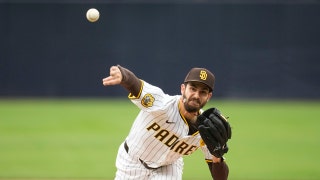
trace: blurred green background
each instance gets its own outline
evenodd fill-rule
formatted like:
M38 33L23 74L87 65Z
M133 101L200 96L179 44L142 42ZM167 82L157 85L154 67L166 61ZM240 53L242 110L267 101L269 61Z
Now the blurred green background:
M115 172L115 159L118 147L127 134L139 109L127 99L11 99L0 99L0 179L101 179L113 179ZM268 100L242 100L212 99L205 108L214 106L218 108L228 117L233 129L233 136L229 143L230 151L226 156L230 171L229 180L313 180L320 179L320 165L319 158L320 146L319 133L320 102L316 101L280 100L274 101ZM210 179L210 175L200 150L194 154L185 158L184 180L196 179Z

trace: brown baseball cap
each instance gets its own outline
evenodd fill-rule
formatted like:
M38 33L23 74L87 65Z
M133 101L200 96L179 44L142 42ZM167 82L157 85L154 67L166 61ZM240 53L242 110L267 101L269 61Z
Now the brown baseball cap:
M211 92L214 88L215 76L208 70L204 68L198 68L196 67L191 69L185 78L184 82L186 83L189 82L200 82L208 86Z

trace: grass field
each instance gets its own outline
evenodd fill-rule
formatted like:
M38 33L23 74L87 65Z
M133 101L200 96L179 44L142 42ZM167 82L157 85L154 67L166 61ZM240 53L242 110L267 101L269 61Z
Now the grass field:
M86 179L113 179L115 171L115 158L118 147L127 134L135 116L138 112L137 108L126 99L0 99L0 179L32 179L36 180L45 179L69 179L73 180ZM216 106L228 117L233 129L233 136L229 143L230 151L226 156L230 169L229 180L315 180L320 179L320 101L262 101L254 100L250 101L212 100L206 107ZM185 158L184 180L199 180L210 179L209 171L203 160L203 156L200 151Z

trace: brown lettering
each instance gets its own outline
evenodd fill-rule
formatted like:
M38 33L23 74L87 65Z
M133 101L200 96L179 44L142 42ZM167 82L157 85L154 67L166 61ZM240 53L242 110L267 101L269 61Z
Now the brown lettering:
M174 135L172 135L164 144L168 146L169 147L173 145L174 143L175 145L175 143L178 139L178 137Z
M187 143L183 142L181 142L177 147L175 150L175 152L177 152L181 154L182 154L185 149L189 146Z
M154 137L158 138L161 142L162 141L168 136L169 132L167 130L163 129L161 130L159 130L161 131L154 136Z
M188 155L195 151L197 148L197 146L191 145L189 149L184 153L184 155Z
M156 123L154 123L146 129L149 131L150 129L154 129L152 130L156 131L160 129L160 126Z
M173 134L170 137L170 133L169 131L165 129L161 129L161 128L158 123L154 123L147 127L147 129L148 131L153 130L156 132L158 132L153 136L157 139L162 142L172 150L180 154L188 155L195 151L199 147L192 145L190 145L185 142L183 142L179 141L179 137Z

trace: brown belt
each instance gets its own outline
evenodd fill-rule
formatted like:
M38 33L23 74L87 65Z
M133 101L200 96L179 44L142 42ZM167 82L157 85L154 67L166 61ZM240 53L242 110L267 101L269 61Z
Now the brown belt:
M157 168L149 167L144 161L139 158L140 161L145 168L150 170L154 170L159 168L160 167ZM124 148L128 154L129 151L129 147L125 141L124 144Z

